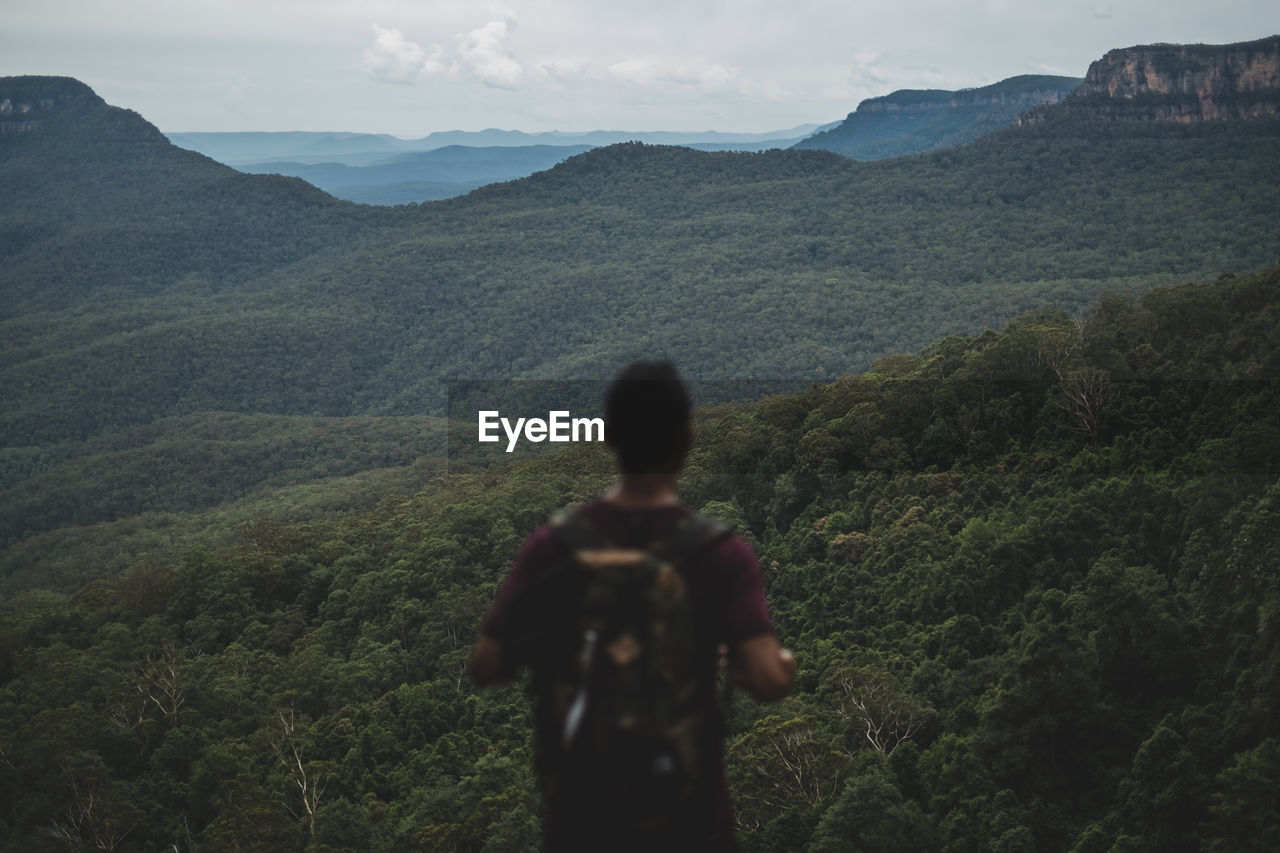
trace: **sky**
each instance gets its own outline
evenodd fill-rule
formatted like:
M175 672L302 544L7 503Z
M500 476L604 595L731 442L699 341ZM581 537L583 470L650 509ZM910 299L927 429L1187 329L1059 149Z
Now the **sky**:
M1231 43L1280 34L1280 4L1273 0L1092 0L992 0L965 2L934 0L509 0L505 2L402 0L0 0L0 76L29 74L75 76L112 104L137 111L165 132L302 130L388 133L410 139L452 129L694 131L764 132L840 120L864 99L906 88L964 89L1031 72L1083 77L1090 63L1112 48L1160 42Z

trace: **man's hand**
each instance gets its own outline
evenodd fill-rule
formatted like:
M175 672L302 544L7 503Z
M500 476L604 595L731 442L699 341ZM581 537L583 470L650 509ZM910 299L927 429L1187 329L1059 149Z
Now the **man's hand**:
M500 683L508 680L503 669L502 645L496 639L482 633L474 646L469 666L472 679L477 686L484 687Z

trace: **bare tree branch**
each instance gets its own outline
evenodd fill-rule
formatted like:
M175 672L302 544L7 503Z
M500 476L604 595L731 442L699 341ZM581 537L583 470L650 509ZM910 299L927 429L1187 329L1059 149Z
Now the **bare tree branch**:
M304 762L303 749L297 736L294 710L290 708L287 714L282 710L278 712L283 737L271 739L271 746L274 754L285 771L286 775L299 798L300 804L295 807L288 797L282 798L282 803L296 819L306 822L310 836L314 838L316 831L316 814L328 780L325 774L316 771Z

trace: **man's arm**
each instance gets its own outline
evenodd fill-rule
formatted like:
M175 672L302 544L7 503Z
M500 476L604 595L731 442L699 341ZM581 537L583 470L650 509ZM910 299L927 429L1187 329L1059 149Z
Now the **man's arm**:
M791 689L796 670L796 662L790 650L782 648L774 631L764 594L763 583L756 554L744 538L735 535L723 541L715 553L725 574L725 623L735 680L752 696L760 702L773 702L784 698Z
M471 678L478 687L485 687L502 683L510 679L503 668L502 646L496 639L486 634L481 633L473 649L469 665Z
M752 697L762 702L773 702L781 700L789 693L796 671L796 661L790 650L781 647L775 634L769 633L755 636L739 643L733 650L737 669L736 676L743 687Z
M527 590L529 567L550 565L558 556L557 546L548 528L543 527L525 540L512 567L504 579L493 606L483 624L471 654L469 670L473 682L480 688L509 682L514 676L514 656L502 647L504 640L509 640L513 603Z

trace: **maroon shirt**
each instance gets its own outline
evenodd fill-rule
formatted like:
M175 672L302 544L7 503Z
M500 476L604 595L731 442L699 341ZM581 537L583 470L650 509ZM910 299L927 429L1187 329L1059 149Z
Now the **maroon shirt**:
M705 700L714 703L718 660L717 647L723 644L733 648L741 642L774 631L764 596L758 561L749 543L736 533L711 544L685 567L684 574L695 625L695 650ZM603 539L618 548L644 548L671 531L690 511L682 505L633 510L603 500L594 500L579 509ZM527 538L481 630L495 639L502 635L501 625L511 601L529 584L568 557L565 547L549 527L544 526ZM731 840L733 811L723 770L722 739L716 736L715 743L706 745L717 763L712 821L717 832ZM561 818L555 805L550 803L546 821L555 823Z

